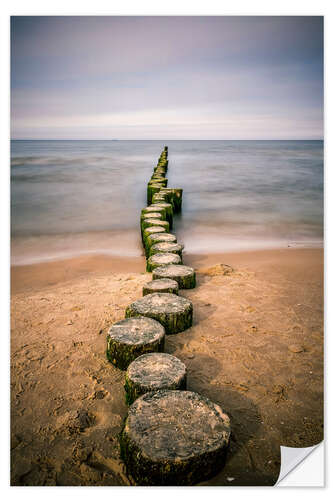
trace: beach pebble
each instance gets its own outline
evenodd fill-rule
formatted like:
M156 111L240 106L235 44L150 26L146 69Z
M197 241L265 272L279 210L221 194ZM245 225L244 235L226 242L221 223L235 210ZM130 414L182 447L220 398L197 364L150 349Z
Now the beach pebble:
M143 296L153 293L173 293L178 295L178 292L179 288L178 284L175 280L167 279L159 279L157 280L153 280L145 284L143 288Z
M179 255L172 253L157 253L148 258L147 262L146 267L147 272L151 272L156 268L160 266L172 264L176 265L181 264L181 258Z
M230 420L220 407L201 395L190 391L168 390L161 390L147 393L140 397L130 406L127 419L120 437L122 459L126 465L127 471L139 485L154 485L158 486L169 485L192 485L210 477L214 475L223 467L230 437Z
M122 320L114 324L110 329L107 336L107 357L109 361L117 367L123 370L127 369L128 365L138 357L148 352L159 352L163 351L164 347L165 331L163 326L158 322L151 318L142 316Z
M297 344L293 344L293 345L288 346L288 348L291 352L295 353L299 353L304 351L304 349L301 345Z
M180 265L169 265L158 267L153 270L153 279L169 278L174 280L178 282L180 289L188 289L196 287L196 277L194 269L188 266Z
M192 326L193 314L193 305L188 299L169 293L153 293L144 296L144 297L134 302L128 306L125 313L127 318L139 316L145 316L157 320L164 326L166 334L176 334Z
M181 389L186 389L186 366L176 357L166 353L148 353L139 357L128 366L125 379L126 403L131 404L140 396L150 391L154 391L162 389L174 390Z

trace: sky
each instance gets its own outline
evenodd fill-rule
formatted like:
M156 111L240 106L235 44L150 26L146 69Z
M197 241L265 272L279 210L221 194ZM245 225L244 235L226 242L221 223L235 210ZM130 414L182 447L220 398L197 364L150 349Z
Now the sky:
M323 17L231 17L225 16L203 17L119 17L115 16L87 17L27 16L11 18L11 138L16 139L223 139L235 140L282 139L323 139Z

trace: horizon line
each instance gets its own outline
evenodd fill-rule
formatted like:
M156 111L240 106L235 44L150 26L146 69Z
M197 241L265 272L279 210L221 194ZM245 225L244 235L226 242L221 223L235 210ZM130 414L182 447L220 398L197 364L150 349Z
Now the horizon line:
M181 141L324 141L324 138L297 138L289 139L291 138L275 139L274 138L268 139L213 139L167 139L163 138L159 139L86 139L72 139L50 138L43 138L45 139L37 138L19 138L10 138L11 141L108 141L112 142L123 141Z

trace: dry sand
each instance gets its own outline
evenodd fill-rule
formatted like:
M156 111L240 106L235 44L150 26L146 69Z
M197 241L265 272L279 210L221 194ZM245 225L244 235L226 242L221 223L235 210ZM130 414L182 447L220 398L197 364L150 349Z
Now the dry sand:
M280 445L305 448L323 440L323 251L319 249L285 249L281 250L202 256L184 255L185 262L197 269L198 285L196 289L180 292L194 303L194 326L179 334L166 337L166 352L174 354L188 366L188 388L208 397L220 405L231 417L233 435L225 469L204 485L268 485L276 483L280 467ZM126 306L141 296L143 284L151 279L151 275L145 272L144 258L126 259L95 256L43 264L12 267L11 366L11 485L130 485L119 456L118 436L127 410L124 397L124 373L111 365L105 355L107 329L113 322L123 319Z

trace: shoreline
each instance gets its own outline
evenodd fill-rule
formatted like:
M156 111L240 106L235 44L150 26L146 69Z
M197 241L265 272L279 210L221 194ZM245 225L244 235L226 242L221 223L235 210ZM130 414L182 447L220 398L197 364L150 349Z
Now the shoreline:
M11 236L11 263L12 267L55 262L81 258L105 257L112 258L139 258L142 254L142 243L136 227L124 230L112 230L57 234L26 236ZM187 229L182 226L181 221L176 221L177 239L192 254L199 255L233 253L244 253L267 250L274 250L292 248L322 248L324 244L323 239L319 237L307 238L296 240L289 238L280 238L269 234L256 236L249 234L242 238L230 232L220 232L206 226L194 225Z
M20 291L32 290L55 285L78 278L89 275L109 273L115 274L120 273L136 273L145 272L146 260L143 254L137 257L100 254L81 255L63 259L58 259L29 264L11 265L11 293L16 293ZM222 260L227 264L234 265L240 265L252 264L259 272L261 267L265 262L269 264L270 258L289 254L291 261L296 265L298 260L297 253L324 253L324 248L312 247L282 248L264 249L232 252L200 253L191 253L183 252L184 260L186 264L196 268L215 264Z

